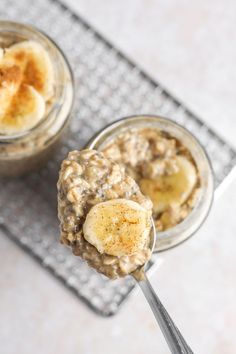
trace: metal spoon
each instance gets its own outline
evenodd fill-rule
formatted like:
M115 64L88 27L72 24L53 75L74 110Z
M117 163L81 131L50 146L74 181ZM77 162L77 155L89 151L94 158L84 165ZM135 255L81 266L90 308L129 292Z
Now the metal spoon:
M144 294L160 327L168 345L171 352L175 354L193 354L193 352L187 344L183 337L171 318L159 299L151 285L143 268L141 268L132 275L138 283ZM152 253L155 245L156 236L155 227L152 219L152 228L150 240L150 248Z

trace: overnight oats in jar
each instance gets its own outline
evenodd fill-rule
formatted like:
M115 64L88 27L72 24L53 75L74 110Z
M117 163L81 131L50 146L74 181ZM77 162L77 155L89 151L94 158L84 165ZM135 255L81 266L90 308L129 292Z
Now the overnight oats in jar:
M70 67L63 53L51 39L34 27L14 22L0 21L0 176L17 176L28 173L41 167L49 160L60 143L67 129L73 103L74 92L72 75Z
M136 181L144 195L150 198L153 204L153 218L158 235L156 245L156 250L164 250L180 243L192 235L200 226L207 215L211 205L213 196L213 177L211 165L204 150L197 140L184 128L170 120L162 117L145 115L129 117L117 121L106 127L92 138L88 144L88 148L95 149L102 152L106 158L110 158L124 167L127 174Z

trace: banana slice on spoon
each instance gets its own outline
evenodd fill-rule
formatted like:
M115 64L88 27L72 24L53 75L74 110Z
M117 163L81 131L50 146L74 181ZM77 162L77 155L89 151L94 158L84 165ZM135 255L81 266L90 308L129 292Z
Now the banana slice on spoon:
M131 200L121 199L116 199L103 202L96 205L91 209L87 216L83 226L84 237L89 243L96 247L99 252L119 257L135 253L143 249L148 241L151 227L150 220L150 213L139 204Z
M194 166L186 157L182 156L176 156L175 158L178 169L179 172L168 175L161 175L154 179L141 179L139 183L141 191L145 195L149 196L153 203L153 209L154 213L160 213L166 210L171 206L177 205L181 205L187 200L191 193L196 183L197 179L197 174L196 170Z
M6 49L5 48L4 61L11 63L14 63L20 67L23 73L23 78L22 83L29 85L34 87L36 91L42 95L46 101L52 97L54 90L54 72L52 62L45 48L40 44L34 41L29 40L17 43Z

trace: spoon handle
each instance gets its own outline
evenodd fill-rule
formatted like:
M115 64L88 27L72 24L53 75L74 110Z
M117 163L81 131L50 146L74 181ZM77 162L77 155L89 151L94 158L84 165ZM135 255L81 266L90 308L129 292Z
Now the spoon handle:
M137 281L144 294L152 310L165 338L171 352L175 354L193 354L193 351L189 347L178 329L175 325L171 318L162 304L151 285L145 273L145 280Z

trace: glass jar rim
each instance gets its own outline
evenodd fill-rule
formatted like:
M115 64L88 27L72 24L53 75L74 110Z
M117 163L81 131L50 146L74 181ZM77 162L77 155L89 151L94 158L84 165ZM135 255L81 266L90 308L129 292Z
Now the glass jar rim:
M40 29L33 25L23 23L14 21L0 20L0 33L5 31L14 30L14 27L19 27L19 31L21 29L28 30L32 32L55 49L57 53L61 56L66 65L73 87L74 87L74 76L71 67L67 58L62 50L54 40L50 36ZM36 125L29 129L25 131L15 134L10 135L6 135L0 134L0 143L9 143L17 141L24 138L29 137L39 130L39 129L43 129L44 126L47 125L54 111L59 112L62 105L57 102L54 102L47 113L42 120L39 121ZM72 102L70 110L71 111L73 106L74 98L74 91L73 93ZM64 87L63 90L64 92Z
M180 132L193 142L194 146L198 149L205 161L204 162L208 171L207 180L207 186L208 190L207 193L203 193L203 188L200 197L196 204L186 218L178 224L171 228L164 231L157 231L157 241L155 251L162 251L178 245L186 240L198 230L207 217L212 205L214 192L214 182L213 169L208 155L205 149L196 137L186 128L172 120L172 119L157 115L147 114L141 114L139 115L130 115L117 120L107 125L98 132L93 135L93 136L86 145L87 148L94 149L92 148L99 149L106 140L114 134L113 137L117 134L123 133L122 131L116 132L116 130L123 127L124 129L137 129L138 123L143 127L145 126L145 119L149 121L149 123L160 123L164 125L167 124ZM156 128L164 131L168 131L166 128ZM128 126L124 126L128 121ZM199 167L195 159L196 166ZM203 204L203 198L205 198L205 202ZM191 149L189 149L190 153L192 154Z

